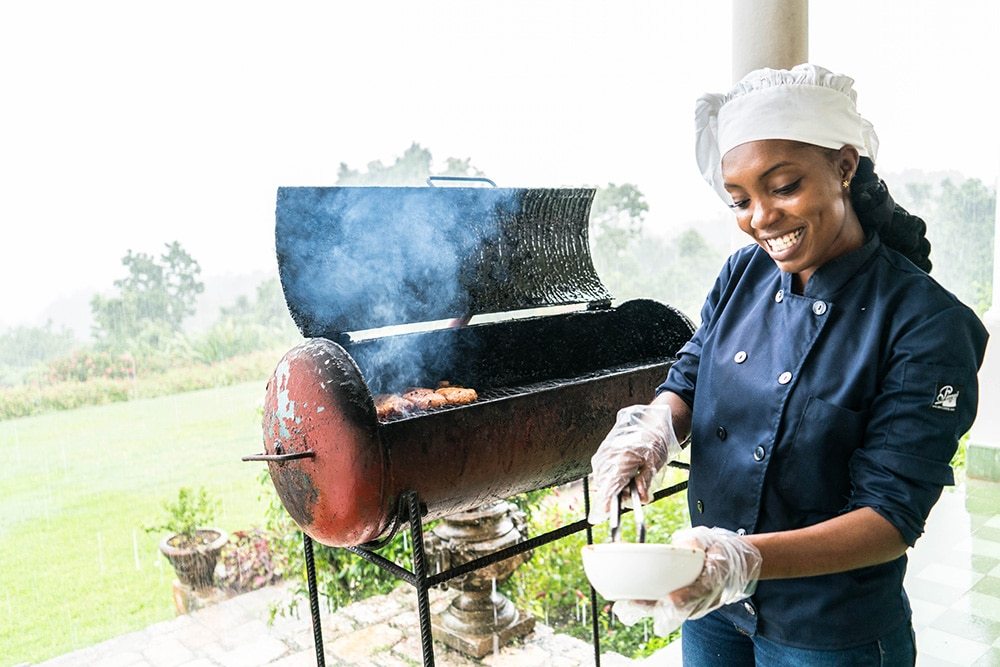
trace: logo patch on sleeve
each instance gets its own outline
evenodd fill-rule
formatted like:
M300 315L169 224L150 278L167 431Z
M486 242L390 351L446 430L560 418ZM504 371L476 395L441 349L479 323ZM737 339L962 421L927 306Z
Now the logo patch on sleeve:
M943 384L937 386L936 396L930 407L944 411L953 412L956 410L958 400L962 389L960 386L949 384Z

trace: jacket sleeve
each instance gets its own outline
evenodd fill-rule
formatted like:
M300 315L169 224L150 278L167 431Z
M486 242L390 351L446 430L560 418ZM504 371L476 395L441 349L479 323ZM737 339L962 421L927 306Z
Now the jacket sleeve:
M987 338L985 327L966 306L956 305L908 327L891 348L879 393L870 408L870 418L863 445L851 456L850 469L853 491L845 512L865 506L872 508L896 527L907 544L912 546L921 534L929 512L940 496L943 486L955 483L950 464L960 438L971 427L977 411L978 395L977 373L982 361Z

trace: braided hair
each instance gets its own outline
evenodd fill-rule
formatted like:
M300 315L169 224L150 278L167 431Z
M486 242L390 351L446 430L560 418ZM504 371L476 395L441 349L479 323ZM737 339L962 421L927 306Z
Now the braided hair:
M925 272L930 273L932 265L929 256L931 247L929 241L925 238L926 224L922 219L909 213L895 202L889 193L885 183L875 174L873 161L866 157L861 157L857 170L850 184L850 196L853 207L866 233L877 232L883 243L900 253Z

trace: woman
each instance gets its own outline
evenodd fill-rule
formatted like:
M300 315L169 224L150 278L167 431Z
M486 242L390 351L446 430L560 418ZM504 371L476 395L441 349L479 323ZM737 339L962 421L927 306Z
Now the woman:
M977 379L987 335L975 314L930 278L925 224L895 205L873 169L878 143L873 129L856 111L852 79L809 64L789 70L758 69L726 95L704 95L697 107L697 156L703 175L735 213L737 224L754 242L729 258L702 308L700 328L683 348L651 405L626 408L593 459L597 496L593 520L600 519L633 478L645 502L654 472L680 451L678 440L691 436L690 511L694 527L673 540L703 547L709 556L696 583L652 604L617 604L615 610L626 622L651 614L661 635L685 622L682 634L685 665L912 665L915 659L909 604L902 588L907 548L913 545L944 485L954 483L949 462L977 412Z

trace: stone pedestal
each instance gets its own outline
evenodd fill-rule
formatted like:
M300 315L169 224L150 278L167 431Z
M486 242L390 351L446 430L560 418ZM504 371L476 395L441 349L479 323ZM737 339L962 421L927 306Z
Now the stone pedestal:
M445 610L432 616L433 638L458 651L476 658L482 658L514 639L526 635L534 629L535 619L516 609L513 603L497 590L497 585L507 580L516 568L530 557L530 553L522 553L451 580L446 585L461 591ZM522 542L525 538L522 514L508 502L502 501L445 518L428 535L425 547L430 561L439 571L451 568Z
M173 583L172 595L176 611L178 615L186 614L219 602L227 598L227 595L217 588L202 588L198 589L183 583L176 578Z

